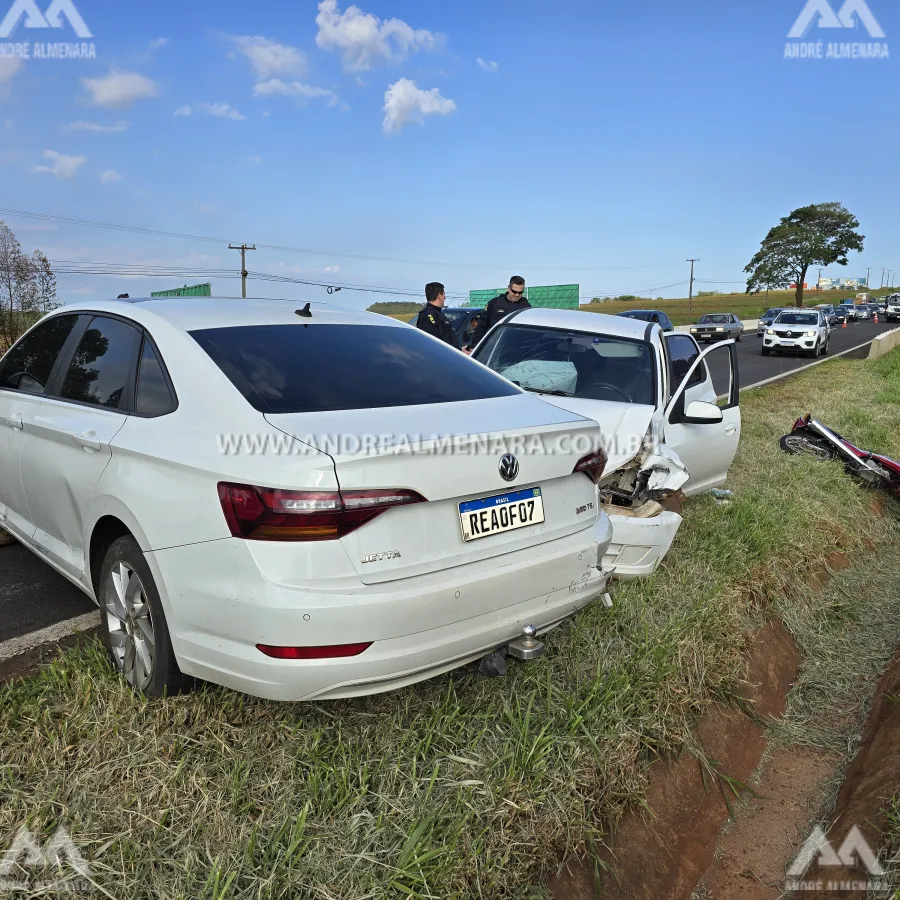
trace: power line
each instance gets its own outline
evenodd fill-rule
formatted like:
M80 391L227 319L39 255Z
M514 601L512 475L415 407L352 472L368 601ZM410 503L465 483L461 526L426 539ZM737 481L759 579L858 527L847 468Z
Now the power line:
M74 226L133 233L218 244L232 243L233 239L205 236L111 223L106 223L70 217L0 207L0 215L10 216ZM269 244L257 243L258 248L272 251L367 261L454 268L511 269L516 267L503 264L468 263L386 257ZM643 269L673 267L677 262L658 263L624 266L585 266L581 265L551 266L532 264L533 268L549 271L569 271L573 269L584 271L623 271Z

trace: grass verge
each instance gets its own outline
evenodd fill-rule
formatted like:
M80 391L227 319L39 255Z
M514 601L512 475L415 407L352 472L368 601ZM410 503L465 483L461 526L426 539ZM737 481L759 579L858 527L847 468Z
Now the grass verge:
M623 809L641 799L648 765L657 753L675 752L688 740L693 722L713 700L728 699L739 686L746 627L763 616L767 601L788 617L794 584L807 582L834 551L856 552L900 538L895 515L872 517L871 498L835 466L780 454L776 440L808 409L840 431L892 453L900 449L900 351L875 362L840 360L743 397L744 436L729 484L736 498L726 507L703 497L689 503L686 521L667 560L654 578L617 587L614 609L591 608L550 638L548 655L535 664L514 667L505 680L484 681L461 672L380 697L326 704L276 705L209 686L190 696L150 703L135 698L109 671L98 645L71 651L35 676L0 687L0 839L6 847L22 823L45 838L64 823L91 864L93 879L114 896L212 898L522 897L563 858L601 839Z

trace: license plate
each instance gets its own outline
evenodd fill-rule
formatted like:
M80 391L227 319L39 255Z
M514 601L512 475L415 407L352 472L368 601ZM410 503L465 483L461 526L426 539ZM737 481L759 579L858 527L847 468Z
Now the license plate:
M544 510L540 487L466 502L458 505L463 538L466 542L544 522Z

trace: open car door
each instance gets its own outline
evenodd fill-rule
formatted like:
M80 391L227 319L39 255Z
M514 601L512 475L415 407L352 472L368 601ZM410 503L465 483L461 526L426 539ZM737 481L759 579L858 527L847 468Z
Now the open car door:
M741 423L739 403L739 378L737 354L734 339L714 344L703 351L693 363L666 407L664 418L664 443L678 454L689 474L689 479L682 489L687 496L723 485L736 453L740 437ZM695 371L704 364L708 367L716 384L716 390L720 399L718 403L692 400L688 392Z

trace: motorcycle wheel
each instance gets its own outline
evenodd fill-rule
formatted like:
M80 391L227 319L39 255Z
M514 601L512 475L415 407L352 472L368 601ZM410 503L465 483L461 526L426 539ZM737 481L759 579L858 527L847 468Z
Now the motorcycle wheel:
M793 455L810 455L820 460L832 460L837 458L838 454L832 447L820 440L798 432L794 432L788 435L783 436L780 440L781 449Z

